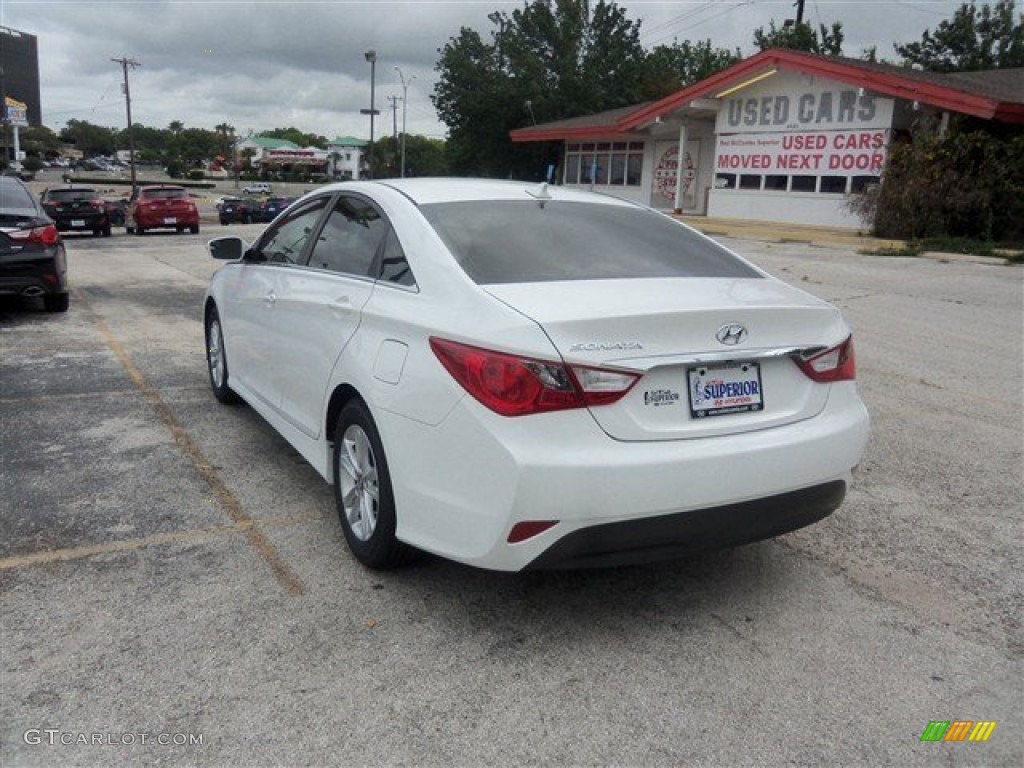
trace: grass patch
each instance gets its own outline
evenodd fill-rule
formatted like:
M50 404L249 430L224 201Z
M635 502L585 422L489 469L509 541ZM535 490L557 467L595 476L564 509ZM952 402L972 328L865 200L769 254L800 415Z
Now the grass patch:
M925 252L933 252L1003 258L1012 263L1024 263L1024 247L1018 243L997 243L969 238L949 237L938 237L908 241L900 247L859 250L859 254L898 257L916 257Z

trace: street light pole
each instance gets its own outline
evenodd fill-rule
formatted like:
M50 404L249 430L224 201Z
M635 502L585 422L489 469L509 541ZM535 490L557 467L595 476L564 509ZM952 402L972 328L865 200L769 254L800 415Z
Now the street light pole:
M393 67L399 74L403 90L403 124L402 122L400 173L401 178L405 178L406 162L406 124L408 100L407 93L408 85L417 78L413 75L407 82L402 71L398 66Z
M374 165L374 116L380 112L375 109L375 65L377 57L375 50L371 49L364 53L365 60L371 64L371 89L370 110L363 109L359 111L363 114L369 114L370 118L370 138L369 161L369 176L373 179Z

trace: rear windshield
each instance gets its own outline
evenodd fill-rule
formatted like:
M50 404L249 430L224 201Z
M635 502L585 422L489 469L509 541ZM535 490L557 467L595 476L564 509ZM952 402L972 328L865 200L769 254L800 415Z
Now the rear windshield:
M142 196L148 199L177 199L186 198L188 193L183 189L163 188L157 189L148 189L142 191Z
M64 202L79 201L87 201L96 198L96 192L91 189L54 189L47 192L47 200Z
M36 206L26 187L11 178L5 177L0 177L0 211L25 211L36 212Z
M645 209L579 202L478 201L422 205L421 211L442 238L466 273L478 284L631 278L689 277L724 277L755 278L761 275L720 246L687 229L663 214Z

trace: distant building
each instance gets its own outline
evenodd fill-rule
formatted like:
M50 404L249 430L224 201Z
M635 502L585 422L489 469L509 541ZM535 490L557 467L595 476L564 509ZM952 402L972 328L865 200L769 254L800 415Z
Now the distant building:
M257 136L238 141L237 148L240 160L246 150L250 150L252 154L252 164L258 168L269 151L282 149L299 150L298 146L292 142L286 140Z
M710 216L856 228L863 224L847 205L848 197L879 181L891 143L912 130L918 115L934 114L943 130L951 114L961 114L995 123L1024 124L1024 69L938 74L860 60L773 49L751 57L659 101L513 130L512 142L561 141L563 151L557 177L560 183L593 189L660 208Z
M36 36L5 27L0 27L0 81L2 83L0 103L4 103L2 97L8 97L25 104L28 122L31 126L38 126L42 124L37 40Z
M330 160L330 175L335 178L348 179L359 179L364 166L363 155L368 142L351 136L337 137L328 143L327 153Z

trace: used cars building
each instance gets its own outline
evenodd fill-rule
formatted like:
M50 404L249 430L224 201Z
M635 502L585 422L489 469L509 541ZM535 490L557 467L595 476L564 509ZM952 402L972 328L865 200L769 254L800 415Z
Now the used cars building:
M771 48L661 100L511 131L513 142L556 141L564 142L559 179L563 184L603 191L660 208L691 214L856 228L862 223L846 204L848 197L880 177L892 141L914 129L918 115L934 114L942 131L953 113L1004 123L1024 124L1024 69L939 74L872 62Z

